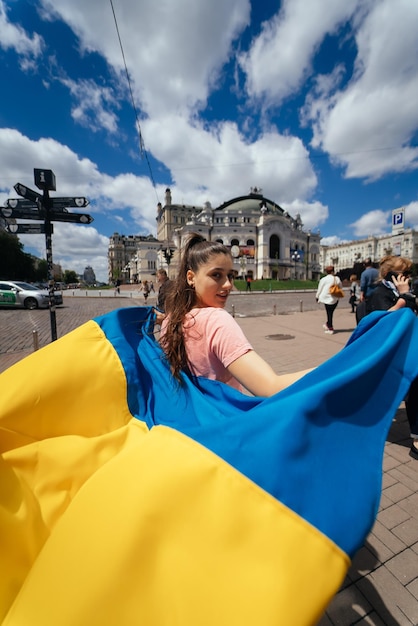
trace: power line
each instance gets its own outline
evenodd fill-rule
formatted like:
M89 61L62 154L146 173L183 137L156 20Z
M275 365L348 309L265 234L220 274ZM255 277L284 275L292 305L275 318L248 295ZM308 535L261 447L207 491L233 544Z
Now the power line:
M113 0L109 0L111 6L119 42L124 65L131 99L131 103L134 111L137 130L139 138L139 147L141 156L145 157L148 167L152 183L155 190L158 202L158 195L156 189L156 185L151 166L145 146L140 125L138 112L136 107L130 78L128 70L121 38L116 15L113 3Z

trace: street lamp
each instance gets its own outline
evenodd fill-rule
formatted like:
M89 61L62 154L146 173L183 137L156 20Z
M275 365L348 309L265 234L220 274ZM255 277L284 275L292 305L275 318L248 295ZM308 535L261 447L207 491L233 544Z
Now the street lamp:
M308 230L307 235L307 241L306 260L306 280L309 280L309 260L310 244L310 240L311 232L312 231Z
M296 250L292 253L292 255L291 257L295 264L294 277L296 280L296 263L300 261L301 257L300 253Z

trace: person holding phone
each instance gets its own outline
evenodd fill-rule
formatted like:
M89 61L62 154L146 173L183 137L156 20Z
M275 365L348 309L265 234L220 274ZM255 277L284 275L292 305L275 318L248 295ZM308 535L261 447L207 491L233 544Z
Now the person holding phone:
M417 303L415 294L411 292L410 285L410 277L412 262L408 259L404 257L392 256L386 256L381 259L379 276L380 280L377 284L370 298L370 311L384 310L389 311L395 311L406 307L417 313ZM410 453L411 457L418 460L418 377L412 383L405 401L406 412L409 424L412 441Z

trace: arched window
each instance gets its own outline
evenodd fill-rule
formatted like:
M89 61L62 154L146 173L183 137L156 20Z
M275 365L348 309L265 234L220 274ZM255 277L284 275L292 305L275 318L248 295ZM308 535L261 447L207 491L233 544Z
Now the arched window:
M270 238L269 249L269 257L279 259L280 257L280 241L278 236L273 234Z
M239 246L239 240L237 239L232 239L231 242L231 247L235 245L238 246Z
M223 246L223 242L224 243L222 239L216 239L216 242L222 244Z
M248 239L246 243L247 246L254 246L255 244L254 245L254 240L252 239Z

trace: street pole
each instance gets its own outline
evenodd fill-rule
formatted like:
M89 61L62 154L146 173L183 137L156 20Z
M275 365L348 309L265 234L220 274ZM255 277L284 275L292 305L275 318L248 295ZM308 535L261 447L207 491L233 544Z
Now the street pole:
M49 190L45 188L43 191L42 205L44 212L46 257L47 265L48 281L49 303L50 316L51 338L52 341L57 340L56 311L55 307L54 284L54 275L52 249L52 227L50 217L50 213L51 203L49 194Z

